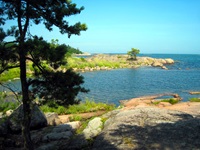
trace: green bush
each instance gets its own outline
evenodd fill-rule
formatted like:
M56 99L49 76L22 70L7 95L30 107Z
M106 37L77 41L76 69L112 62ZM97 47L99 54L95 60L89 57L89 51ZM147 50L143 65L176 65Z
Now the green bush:
M200 102L200 98L190 98L189 101L192 102Z
M41 108L40 109L44 112L46 113L47 112L56 112L57 113L56 109L57 110L58 109L50 107L47 105L43 105L39 107Z
M170 99L166 99L154 102L153 104L157 105L158 104L161 102L167 102L173 105L174 104L178 103L179 101L179 100L171 98Z
M169 102L171 104L175 104L179 102L179 100L171 98L172 99L167 99L162 101L165 102Z
M66 114L67 108L63 106L59 106L56 111L57 111L58 114Z

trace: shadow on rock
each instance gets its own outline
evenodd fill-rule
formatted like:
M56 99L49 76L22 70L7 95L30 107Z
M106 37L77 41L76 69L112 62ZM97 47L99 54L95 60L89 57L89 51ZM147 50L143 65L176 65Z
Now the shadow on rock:
M102 150L107 149L120 150L147 149L166 149L171 150L178 149L198 149L200 146L200 119L192 116L188 114L177 111L168 110L156 108L152 108L139 108L118 113L117 115L107 120L105 127L103 131L96 139L93 146L93 150Z

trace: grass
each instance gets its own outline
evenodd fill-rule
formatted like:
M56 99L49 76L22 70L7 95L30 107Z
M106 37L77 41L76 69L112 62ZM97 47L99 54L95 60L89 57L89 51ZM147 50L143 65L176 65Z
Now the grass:
M99 67L104 67L115 68L119 68L120 66L120 62L113 62L106 60L99 59L97 58L92 61L87 61L86 59L82 58L69 57L67 60L68 64L67 62L67 66L64 67L69 68L74 68L83 69L87 67L94 68L98 66Z
M15 78L19 78L20 74L20 69L18 68L14 68L12 69L11 69L7 71L6 71L0 75L0 81L6 81L11 80Z
M161 102L167 102L173 105L174 104L178 103L179 101L179 100L171 98L170 99L166 99L154 102L153 104L157 105Z
M5 101L6 96L7 96L4 92L0 92L0 112L3 112L5 115L6 111L7 111L11 109L12 110L16 109L19 105L19 102L15 101L17 102L13 102Z
M70 116L69 119L71 121L81 121L83 118L81 116L77 115L72 115L74 116Z
M20 76L20 68L14 68L12 69L8 69L10 70L6 71L1 74L0 75L0 81L7 81L12 80L16 78L17 80ZM27 77L31 77L32 75L31 71L32 72L33 71L32 64L29 62L27 65Z
M77 114L90 112L101 111L99 110L109 111L115 109L115 105L111 104L109 104L98 102L100 103L95 102L92 100L86 100L86 101L76 105L71 105L67 107L61 106L52 106L44 105L40 106L40 109L44 112L54 112L60 115L67 114Z
M190 98L189 101L192 102L200 102L200 98Z

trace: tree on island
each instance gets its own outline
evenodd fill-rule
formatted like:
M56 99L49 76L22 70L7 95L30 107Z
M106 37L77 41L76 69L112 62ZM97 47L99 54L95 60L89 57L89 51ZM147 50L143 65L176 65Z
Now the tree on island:
M132 48L131 50L126 53L130 56L131 61L132 60L137 60L137 54L141 53L140 52L140 50L135 48Z
M40 38L31 35L29 28L34 24L37 25L43 23L48 30L52 32L53 26L58 27L60 30L61 34L68 34L69 39L71 35L80 35L80 31L84 31L87 29L86 25L79 22L70 26L66 18L72 15L80 14L84 7L77 8L76 4L73 3L69 0L42 0L38 1L30 0L17 0L13 1L1 0L0 3L0 25L3 25L9 20L17 21L15 25L11 26L9 30L5 32L1 27L0 32L0 74L7 70L18 67L20 68L20 77L22 89L23 116L22 128L22 132L24 139L24 148L29 150L34 149L30 136L31 107L32 97L29 91L29 86L37 82L33 80L27 80L27 62L32 61L34 70L37 77L41 76L48 81L50 81L52 76L53 80L57 76L61 75L63 80L64 76L61 72L56 72L49 69L45 67L47 65L41 60L46 60L46 62L50 62L52 67L56 68L64 62L59 60L61 55L57 58L52 57L51 53L57 54L64 53L63 47L62 46L55 48L49 48L49 45ZM5 37L13 37L14 41L5 42ZM43 43L42 47L38 47L37 43ZM82 80L79 80L79 83L74 84L76 87L76 84L80 84ZM55 59L52 63L52 59ZM74 79L73 82L77 82Z

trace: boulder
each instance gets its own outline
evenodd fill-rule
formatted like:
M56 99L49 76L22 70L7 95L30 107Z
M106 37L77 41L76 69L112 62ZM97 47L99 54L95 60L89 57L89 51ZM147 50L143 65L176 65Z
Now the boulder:
M13 110L9 109L11 110L6 111L6 116L10 116L13 112Z
M23 118L23 105L24 104L20 105L17 109L13 111L13 113L9 116L7 121L9 129L13 132L20 132L21 130L21 125ZM31 116L32 114L30 128L33 129L39 129L44 127L47 126L47 121L45 115L40 110L38 106L34 104L32 104L32 111Z
M70 115L60 115L58 116L61 122L61 124L68 123L70 121L69 116Z
M166 64L167 63L165 59L159 59L159 62L163 63L161 64Z
M0 119L4 117L4 116L3 112L0 112Z
M71 140L74 135L75 132L74 131L80 127L80 121L76 121L64 124L63 124L56 126L50 126L46 127L41 130L35 130L31 132L31 137L33 142L36 143L37 143L36 150L54 150L60 149L58 150L65 148L63 149L67 149L69 144Z
M169 69L165 66L162 66L162 69L167 70Z
M169 64L173 64L174 62L174 60L170 58L165 59L166 63Z
M157 61L156 61L151 65L154 67L162 67L163 65L161 62Z
M47 124L50 125L55 125L53 126L61 124L61 121L59 117L58 118L58 114L57 114L53 112L54 113L46 113L45 115L47 120Z
M83 131L83 133L86 139L90 139L95 137L101 132L103 124L103 122L102 122L100 117L97 117L95 118L89 122L87 126Z
M59 125L53 128L52 132L61 132L70 131L74 131L80 127L80 121L73 121L75 122L71 122Z
M64 132L53 132L45 135L42 140L44 141L48 141L48 142L52 141L56 141L64 139L67 140L69 140L72 136L73 135L71 131L66 131Z

